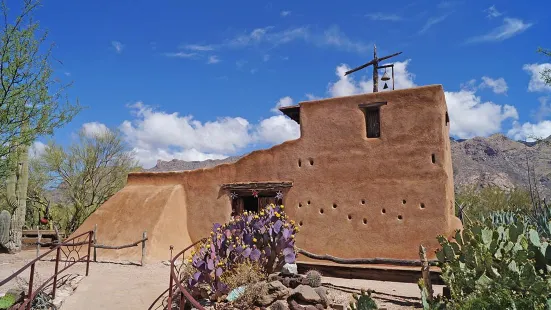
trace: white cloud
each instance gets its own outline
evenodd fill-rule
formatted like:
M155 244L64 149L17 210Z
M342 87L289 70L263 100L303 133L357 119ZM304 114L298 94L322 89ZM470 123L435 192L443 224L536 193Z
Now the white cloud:
M64 72L64 75L69 76L71 76L71 73L69 72Z
M288 140L300 138L300 128L298 124L294 121L283 115L277 115L261 121L256 130L255 136L257 140L274 144L283 142Z
M442 9L447 9L452 8L457 5L463 2L461 1L441 1L438 5L439 8Z
M394 14L378 12L374 12L376 13L370 13L365 15L368 17L372 20L377 21L401 21L402 19L402 17L398 15Z
M302 41L320 47L332 47L340 50L363 53L368 50L370 45L360 41L348 38L345 33L340 30L337 26L332 26L328 28L323 32L315 31L305 26L285 29L278 31L274 26L265 26L267 27L253 29L252 31L241 34L233 38L215 46L221 47L238 48L243 48L253 46L267 46L271 48L297 41Z
M191 58L196 56L196 54L194 53L176 52L173 52L169 53L164 53L164 55L168 57L183 58Z
M280 15L283 17L286 17L290 15L291 13L291 11L281 11Z
M275 116L262 120L257 124L251 124L242 117L225 117L212 121L204 123L194 119L191 115L182 116L177 113L170 113L155 110L151 107L139 102L129 106L136 119L124 121L119 128L133 149L140 163L146 167L154 166L158 159L169 160L176 158L186 160L224 159L229 154L234 154L244 149L254 143L280 143L287 140L298 138L300 131L298 124L292 120L282 115Z
M181 46L181 48L194 51L211 51L215 49L216 48L212 45L191 44L190 44L185 45Z
M311 93L307 93L306 95L305 93L306 98L311 101L323 99L322 97L315 96L315 95Z
M507 84L504 78L493 79L489 77L485 76L482 77L483 82L481 83L479 87L482 88L491 88L494 93L499 94L504 94L507 92L508 88Z
M495 5L493 5L484 11L488 13L487 17L491 19L491 18L495 18L501 16L502 14L502 13L498 11L495 7Z
M551 85L547 85L542 78L541 73L545 70L551 70L551 63L545 63L539 64L526 64L523 66L523 70L529 73L531 77L528 87L528 91L533 92L538 92L551 91Z
M537 111L534 116L538 121L542 121L545 117L551 116L551 96L546 96L548 97L541 97L537 99L540 103L540 105Z
M508 119L518 120L518 114L514 106L506 105L499 105L490 101L482 102L481 98L476 95L475 91L465 90L461 90L458 92L445 92L445 95L450 118L450 128L451 134L460 138L471 138L477 136L486 136L500 131L502 122Z
M29 150L29 156L32 158L36 158L41 156L45 151L47 147L47 145L39 141L35 141L31 146Z
M508 131L508 135L516 140L525 140L529 142L533 142L537 139L545 138L551 135L551 121L545 120L535 124L527 122L521 125L519 122L514 122L513 127Z
M473 37L467 40L466 43L490 42L494 42L501 41L508 39L525 31L533 25L532 23L525 23L523 20L515 18L509 18L505 17L501 26L495 28L486 34L484 35Z
M270 57L270 55L269 54L265 54L263 57L263 61L265 62L269 61Z
M215 55L211 55L213 56L209 56L207 63L208 64L215 64L220 62L220 59Z
M422 34L424 33L432 27L437 24L442 22L447 18L449 14L444 15L435 17L430 17L426 22L423 27L419 30L418 34Z
M292 106L293 104L293 99L289 96L287 96L280 99L279 100L276 104L276 105L271 111L275 113L279 112L279 108L283 107Z
M120 52L121 54L124 48L124 46L121 42L117 41L112 41L111 44L113 48L114 48L116 52L120 54Z
M86 137L92 137L103 134L110 131L109 130L108 128L105 124L97 122L90 122L82 125L82 129Z

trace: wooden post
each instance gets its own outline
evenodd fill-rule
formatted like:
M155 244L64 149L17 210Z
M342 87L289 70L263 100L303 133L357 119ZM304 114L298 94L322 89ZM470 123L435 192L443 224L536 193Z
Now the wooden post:
M144 264L144 260L146 248L147 231L146 231L143 232L142 241L142 251L141 262L141 266L145 265Z
M93 233L91 230L88 235L88 246L86 266L86 276L90 275L89 274L89 265L90 261L91 249L93 241Z
M373 92L378 92L378 65L379 63L377 57L376 45L374 45L374 55L373 62L374 60L373 69Z
M394 65L392 65L392 78L393 88L391 89L395 90L395 86L394 73Z
M427 259L426 254L426 249L421 244L419 248L419 253L422 265L421 269L422 273L422 277L428 294L427 298L429 302L433 300L433 289L430 277L430 266Z
M35 268L35 262L33 262L31 266L29 281L28 295L29 301L27 305L27 310L30 310L31 308L32 301L33 287L34 278Z
M40 246L41 240L41 233L39 227L39 225L37 225L38 238L37 241L36 254L37 258L40 254L40 252L41 244Z
M93 252L93 258L94 262L97 262L97 251L95 246L97 242L97 225L96 223L94 227L93 240L94 247Z

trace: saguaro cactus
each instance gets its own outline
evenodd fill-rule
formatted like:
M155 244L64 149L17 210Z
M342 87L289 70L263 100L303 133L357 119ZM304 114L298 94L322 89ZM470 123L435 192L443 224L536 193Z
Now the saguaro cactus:
M0 246L5 247L6 247L7 244L9 240L9 233L11 218L11 216L9 212L3 209L1 213L0 211Z
M22 229L25 222L27 191L29 174L28 159L28 145L20 145L15 152L16 159L11 167L6 186L7 193L7 201L14 210L11 219L7 244L2 245L11 253L15 253L21 250Z

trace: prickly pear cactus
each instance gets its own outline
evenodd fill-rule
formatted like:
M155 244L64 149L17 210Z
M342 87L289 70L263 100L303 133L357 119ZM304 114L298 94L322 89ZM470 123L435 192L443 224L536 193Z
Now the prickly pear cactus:
M321 273L315 270L311 270L306 273L305 277L309 286L314 287L320 287L321 285Z
M0 245L3 246L7 244L9 240L9 233L11 218L11 216L9 212L5 210L4 210L0 212Z
M353 298L355 299L355 302L351 302L350 305L350 309L353 310L371 310L378 309L378 308L375 302L371 297L371 291L366 292L365 290L361 290L361 295L354 294Z

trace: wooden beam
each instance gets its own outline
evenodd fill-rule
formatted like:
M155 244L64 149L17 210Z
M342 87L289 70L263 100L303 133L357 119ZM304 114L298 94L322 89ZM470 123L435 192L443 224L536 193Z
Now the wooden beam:
M378 69L382 69L390 67L393 67L394 65L395 64L390 64L388 65L378 66Z
M266 191L271 190L273 191L292 187L292 182L286 181L281 182L247 182L233 183L223 184L220 189L227 190L235 191L246 190L262 190Z
M367 63L363 65L353 69L346 72L345 71L345 76L354 72L358 71L371 65L376 63L378 61L374 59Z
M395 53L391 55L390 55L380 58L378 58L378 60L379 62L385 60L396 56L401 54L403 52L397 52L399 53Z
M362 103L357 106L360 108L374 108L382 106L387 104L387 102L375 102L371 103Z

